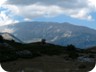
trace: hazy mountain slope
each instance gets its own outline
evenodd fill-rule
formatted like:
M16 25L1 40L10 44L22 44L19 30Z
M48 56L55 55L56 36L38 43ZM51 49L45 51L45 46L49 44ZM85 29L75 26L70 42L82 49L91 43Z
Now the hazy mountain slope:
M1 31L0 35L2 35L5 40L15 40L16 42L23 43L22 41L13 35L9 33L5 32L2 33Z
M17 37L23 41L26 42L31 42L38 41L43 38L44 38L49 42L56 44L63 45L73 44L77 46L77 47L86 48L84 47L88 48L87 47L95 46L96 44L96 30L91 29L86 27L73 25L68 23L57 23L53 22L55 23L51 22L21 22L23 23L19 23L11 25L6 26L7 28L15 30L13 32L13 34Z

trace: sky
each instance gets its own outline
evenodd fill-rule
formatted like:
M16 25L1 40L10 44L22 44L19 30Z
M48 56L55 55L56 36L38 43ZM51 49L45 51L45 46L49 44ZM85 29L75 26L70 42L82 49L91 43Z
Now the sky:
M36 21L53 22L60 22L60 23L64 22L68 22L72 24L83 26L89 27L93 29L96 29L96 3L95 5L96 1L96 0L0 0L0 26L2 26L16 23L26 21Z

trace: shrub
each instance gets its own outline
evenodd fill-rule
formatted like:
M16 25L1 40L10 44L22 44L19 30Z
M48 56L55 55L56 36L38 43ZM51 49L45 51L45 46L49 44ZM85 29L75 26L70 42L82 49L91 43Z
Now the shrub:
M79 55L78 53L74 52L70 52L68 56L72 59L77 59Z
M67 47L67 51L76 51L76 47L73 45L68 45Z
M95 58L95 56L91 54L90 53L89 58Z

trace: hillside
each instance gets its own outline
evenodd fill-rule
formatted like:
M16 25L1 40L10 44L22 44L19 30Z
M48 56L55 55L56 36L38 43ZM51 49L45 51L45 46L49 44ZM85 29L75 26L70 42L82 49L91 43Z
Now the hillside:
M82 48L86 48L91 47L96 45L96 30L91 29L86 27L73 25L69 23L65 23L67 22L63 23L49 22L20 22L22 23L18 23L4 26L0 28L2 32L2 28L5 28L9 30L12 30L12 34L14 35L20 39L24 42L27 43L40 41L42 39L46 39L47 41L47 42L59 45L66 46L70 44L72 44L76 46L77 47Z
M83 53L83 55L87 54L87 56L92 54L92 55L96 56L94 55L96 52L96 51L93 50L94 49L96 48L83 49L79 49L77 48L73 45L69 45L65 46L55 45L53 44L40 41L41 42L28 43L24 44L16 42L13 40L9 41L11 40L5 40L5 44L1 44L3 45L0 44L0 50L1 53L0 54L2 58L1 58L1 61L3 57L2 57L3 55L1 54L4 54L5 58L6 61L7 59L6 58L7 54L9 56L9 60L13 58L14 59L18 59L19 57L22 58L30 58L46 55L50 55L48 56L57 55L67 55L68 56L69 54L69 58L75 59L77 57L81 55L81 57ZM92 50L93 51L95 52L93 54Z
M87 51L90 51L94 53L96 53L96 46L92 47L89 48L85 50Z
M32 72L37 71L37 72L41 71L48 72L66 72L64 71L68 72L70 69L70 71L77 72L77 71L80 72L85 72L91 70L94 66L96 57L96 53L88 52L82 49L79 49L72 45L64 46L56 45L42 41L31 43L24 44L15 42L14 40L8 41L10 40L5 40L4 42L9 45L6 46L2 45L0 45L0 61L3 68L8 71L12 72L16 72L20 71L18 72L27 71ZM67 69L68 71L66 71Z

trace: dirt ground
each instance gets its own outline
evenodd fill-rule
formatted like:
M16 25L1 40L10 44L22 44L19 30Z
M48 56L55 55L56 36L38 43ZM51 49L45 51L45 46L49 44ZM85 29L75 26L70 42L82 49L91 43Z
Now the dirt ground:
M62 57L58 56L44 56L40 57L37 57L33 59L19 59L15 61L7 62L1 64L4 70L11 72L87 72L93 69L95 65L95 63L91 62L81 62L74 60L72 61L66 60ZM85 67L80 69L79 66L81 65L85 65Z

